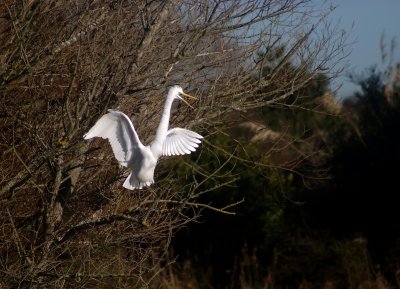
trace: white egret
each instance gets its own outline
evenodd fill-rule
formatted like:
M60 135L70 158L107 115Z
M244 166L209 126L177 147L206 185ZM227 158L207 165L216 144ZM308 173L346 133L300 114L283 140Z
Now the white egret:
M203 137L195 132L181 128L175 128L168 130L169 121L172 103L176 99L182 100L186 104L191 107L189 103L181 97L184 96L195 99L197 98L184 93L180 86L173 86L169 90L167 95L163 112L154 140L149 145L144 146L141 142L130 119L123 113L119 111L110 109L108 113L101 117L91 129L84 135L84 139L90 139L96 137L107 139L110 143L115 157L123 167L128 167L132 170L122 186L131 190L138 188L141 189L154 183L154 173L155 167L160 156L182 155L191 153L196 150Z

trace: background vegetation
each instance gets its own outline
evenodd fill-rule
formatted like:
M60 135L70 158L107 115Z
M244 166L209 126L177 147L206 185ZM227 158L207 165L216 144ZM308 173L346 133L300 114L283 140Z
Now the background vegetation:
M234 135L250 146L237 152L238 156L245 153L256 163L269 144L272 134L266 131L286 131L285 138L292 140L290 144L268 153L264 163L270 167L250 166L237 162L233 172L240 177L231 188L222 188L212 195L207 196L207 201L214 203L231 198L238 199L245 198L245 202L237 207L237 215L233 217L204 212L200 224L190 225L188 229L180 231L173 246L181 258L180 270L173 273L181 288L261 288L396 288L400 287L399 270L400 219L396 192L399 137L398 133L400 110L399 104L400 86L400 65L381 72L373 68L360 75L350 76L360 87L360 91L340 103L335 102L329 93L326 78L320 76L300 93L309 92L314 101L302 104L300 109L288 109L264 108L249 116L254 122L254 133L231 131ZM291 170L276 169L277 162L292 161L296 155L301 161ZM249 127L247 118L244 127Z

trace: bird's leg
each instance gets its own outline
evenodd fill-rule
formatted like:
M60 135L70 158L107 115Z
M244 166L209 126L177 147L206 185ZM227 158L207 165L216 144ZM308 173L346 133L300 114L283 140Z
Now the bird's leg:
M157 196L156 192L157 191L150 187L147 187L148 190L151 194L148 196L152 197L153 200L151 205L146 214L142 220L142 224L146 227L148 227L152 224L149 224L148 219L151 213L155 208L157 204L156 196Z

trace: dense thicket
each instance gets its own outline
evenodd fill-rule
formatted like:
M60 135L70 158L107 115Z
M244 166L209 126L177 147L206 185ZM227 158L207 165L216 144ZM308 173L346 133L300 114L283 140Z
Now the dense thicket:
M3 0L0 5L0 207L0 288L75 288L79 287L134 288L147 287L164 266L160 262L175 231L197 217L202 207L228 214L230 207L212 207L198 198L213 189L207 182L214 182L215 189L232 182L232 175L221 176L219 172L224 165L217 157L205 157L219 165L209 170L201 165L202 152L190 158L182 158L173 169L161 163L156 173L156 185L146 190L130 192L122 189L121 181L127 172L119 168L106 141L97 140L89 144L83 141L83 135L108 108L119 109L131 116L143 143L148 143L158 122L166 90L169 85L180 84L189 92L200 97L190 112L178 105L171 120L173 126L194 127L206 137L203 147L205 151L227 150L228 143L213 143L213 136L221 134L228 114L232 123L236 121L236 116L249 110L282 102L303 88L322 71L334 78L340 67L330 66L343 56L344 36L332 30L327 19L330 10L315 9L308 0L206 1L85 1L29 1ZM297 66L287 66L293 60Z

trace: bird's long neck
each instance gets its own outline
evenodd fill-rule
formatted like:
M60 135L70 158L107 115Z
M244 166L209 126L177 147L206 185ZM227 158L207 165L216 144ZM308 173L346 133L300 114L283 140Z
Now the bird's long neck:
M155 138L151 146L151 148L154 154L161 155L162 151L162 146L166 138L168 129L171 110L172 104L174 100L174 98L171 94L167 96L161 119L158 127L157 130Z

